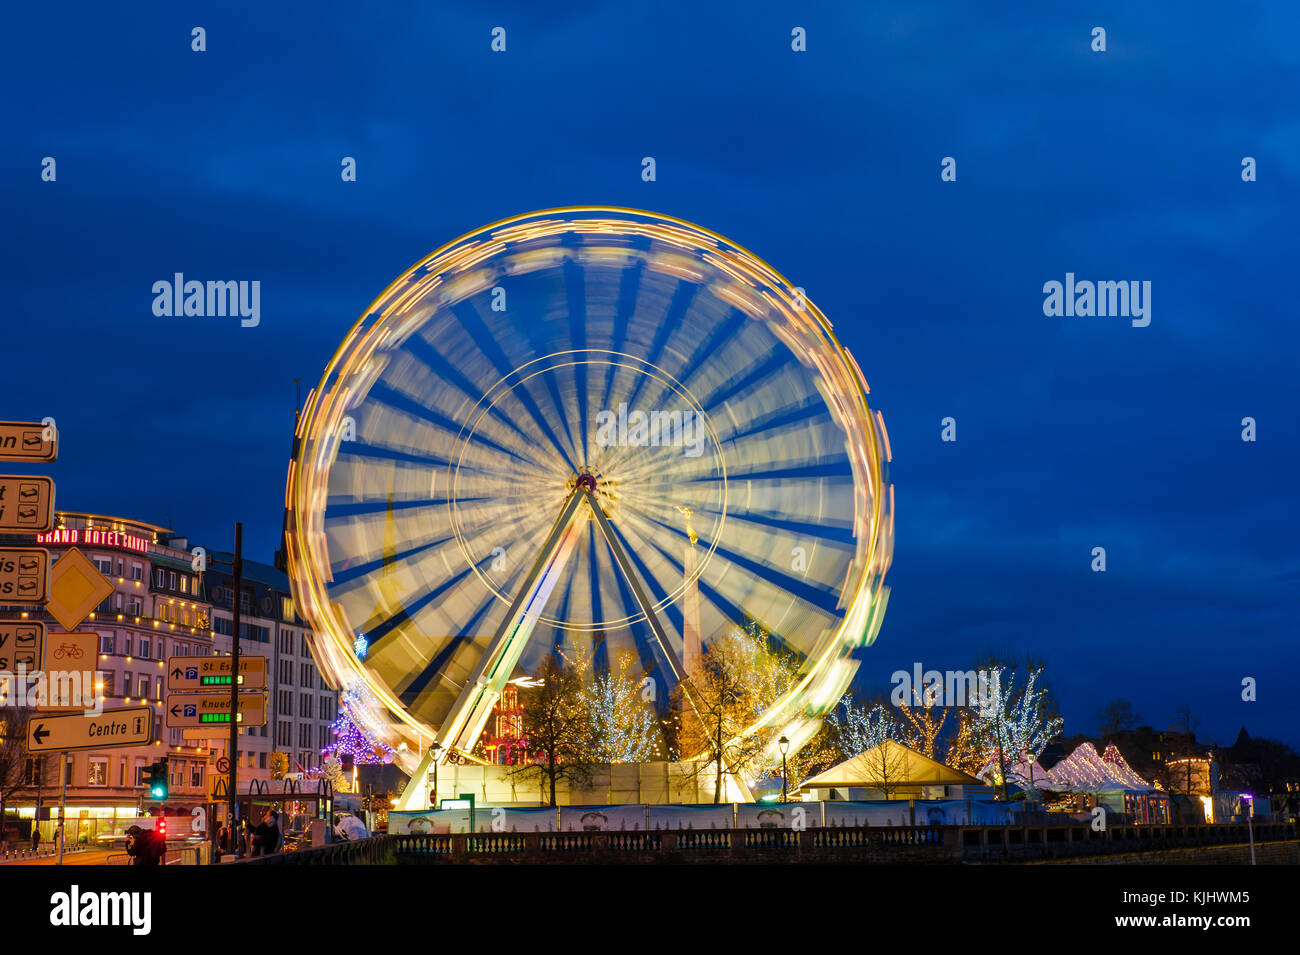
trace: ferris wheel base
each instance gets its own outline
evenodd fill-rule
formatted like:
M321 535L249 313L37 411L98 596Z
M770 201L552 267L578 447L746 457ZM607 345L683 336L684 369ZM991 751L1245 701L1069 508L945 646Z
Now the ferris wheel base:
M579 788L564 781L556 787L558 805L705 804L714 802L716 770L691 762L659 762L652 762L593 766L591 784ZM427 754L394 807L397 811L422 812L437 807L441 800L457 799L472 793L477 807L502 806L535 806L549 804L546 781L534 775L524 779L518 775L519 766L442 763L438 768L437 793L432 790L432 760ZM720 803L747 803L755 801L747 780L731 773L723 773Z

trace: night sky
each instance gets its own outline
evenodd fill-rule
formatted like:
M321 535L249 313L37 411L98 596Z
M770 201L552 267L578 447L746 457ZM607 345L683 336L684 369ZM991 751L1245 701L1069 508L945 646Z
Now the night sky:
M390 281L435 247L491 221L534 209L577 204L631 205L695 221L751 249L808 291L861 364L892 439L897 534L888 615L858 682L885 688L894 669L969 667L986 650L1042 659L1070 732L1094 732L1102 703L1125 696L1146 723L1167 728L1179 703L1191 702L1203 737L1230 744L1239 726L1300 745L1296 473L1300 444L1295 278L1300 14L1292 3L1184 4L1149 13L1125 4L934 4L909 0L867 4L531 4L314 4L292 14L264 4L18 5L7 12L0 59L7 94L0 176L4 212L5 418L59 421L58 506L159 522L214 548L229 549L234 520L243 520L247 555L268 562L278 540L297 377L310 389L349 327ZM179 271L190 278L261 281L261 320L154 317L151 286ZM1081 279L1151 281L1151 322L1043 315L1044 282ZM343 156L357 158L358 182L340 181ZM1258 702L1241 702L1242 678L1258 679ZM942 157L957 159L957 182L940 181ZM793 27L807 28L807 53L790 50ZM191 52L192 27L207 29L207 52ZM1242 157L1257 159L1258 182L1242 182ZM490 51L494 26L507 28L507 52ZM943 417L956 418L957 442L939 440ZM642 157L657 159L657 182L641 181ZM1107 572L1089 569L1096 546L1107 548ZM1245 416L1257 420L1258 441L1240 439ZM1105 53L1090 49L1095 26L1107 29ZM57 181L40 179L45 156L57 160Z

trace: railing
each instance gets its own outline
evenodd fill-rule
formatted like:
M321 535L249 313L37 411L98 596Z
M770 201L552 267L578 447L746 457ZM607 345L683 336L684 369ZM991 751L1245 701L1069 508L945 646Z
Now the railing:
M1086 824L1029 826L919 826L786 829L733 829L475 833L387 835L243 860L239 864L365 864L443 862L606 862L616 861L789 862L944 862L1040 859L1240 844L1249 840L1245 825L1166 826L1117 826L1096 832ZM1296 828L1288 824L1261 824L1253 827L1256 844L1297 840Z

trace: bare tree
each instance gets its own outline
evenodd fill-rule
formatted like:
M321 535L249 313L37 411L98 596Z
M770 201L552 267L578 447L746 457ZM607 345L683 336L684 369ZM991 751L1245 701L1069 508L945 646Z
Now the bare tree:
M0 707L0 839L3 839L3 821L8 807L18 793L31 789L34 793L38 786L50 785L54 775L54 754L33 757L27 752L25 736L27 719L37 711L27 707L6 707Z
M593 735L590 712L581 703L583 684L577 668L557 654L549 655L534 676L539 685L521 690L522 716L522 734L526 740L528 760L509 771L511 776L543 782L549 787L549 805L557 806L557 785L562 779L582 786L590 781L594 772L590 752Z
M1115 699L1108 703L1098 711L1099 731L1102 737L1110 737L1133 730L1137 726L1140 719L1133 711L1132 704L1127 699Z
M776 730L771 729L740 735L770 706L792 686L798 669L789 655L773 651L768 644L768 634L754 621L744 629L736 628L712 640L702 654L698 671L690 673L674 693L674 701L681 714L681 725L675 742L683 755L697 755L682 778L694 778L707 769L714 774L714 803L721 803L724 774L740 774L762 763Z
M892 798L899 785L906 781L907 753L897 740L904 731L889 709L880 703L859 707L854 705L851 695L846 695L828 718L836 742L845 759L861 756L866 768L874 777L886 799Z

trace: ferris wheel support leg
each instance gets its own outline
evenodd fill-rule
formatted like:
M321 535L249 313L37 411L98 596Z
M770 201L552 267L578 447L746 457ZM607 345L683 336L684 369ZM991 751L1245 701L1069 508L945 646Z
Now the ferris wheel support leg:
M657 640L667 664L679 686L684 688L687 700L698 716L699 710L690 691L683 668L669 644L666 632L643 588L638 575L607 517L597 503L590 491L584 488L583 492L587 497L597 523L617 562L632 590L635 598Z
M585 499L580 489L574 488L562 510L481 661L461 691L438 732L437 740L446 756L454 748L471 748L505 683L509 680L537 619L543 609L560 570L573 549L574 538L571 531L577 509Z

